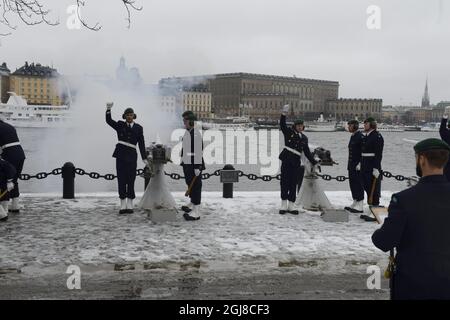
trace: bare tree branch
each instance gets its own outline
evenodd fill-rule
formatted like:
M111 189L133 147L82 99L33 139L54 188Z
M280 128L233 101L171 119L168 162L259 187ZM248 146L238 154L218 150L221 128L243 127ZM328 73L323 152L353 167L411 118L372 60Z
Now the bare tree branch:
M18 17L20 21L29 26L39 25L43 23L52 26L58 25L60 21L52 21L47 18L51 10L45 8L41 3L40 0L0 0L0 25L6 26L9 29L14 30L18 27L12 24L8 18L9 15ZM83 26L89 30L98 31L102 28L98 22L93 26L87 23L81 16L80 9L85 6L86 2L85 0L76 0L78 18ZM136 0L117 0L122 2L126 9L128 25L127 27L130 28L131 22L131 10L142 11L142 6L136 6ZM11 34L11 32L5 33L0 32L0 36L5 36Z
M122 0L125 7L127 11L127 15L128 27L129 29L131 24L131 19L130 8L137 11L141 11L142 9L142 5L141 7L137 7L135 4L135 0Z

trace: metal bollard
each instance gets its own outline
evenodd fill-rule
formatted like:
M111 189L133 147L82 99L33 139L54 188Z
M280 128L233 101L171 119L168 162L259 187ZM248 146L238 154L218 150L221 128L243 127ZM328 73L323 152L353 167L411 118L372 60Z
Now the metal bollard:
M74 193L75 189L75 168L74 164L70 162L66 162L63 166L62 168L63 190L63 199L74 199L75 197Z
M223 184L223 198L233 198L233 183L231 182L223 182L222 180ZM235 170L235 168L231 165L228 164L224 166L223 170ZM223 175L222 174L221 179L223 179Z

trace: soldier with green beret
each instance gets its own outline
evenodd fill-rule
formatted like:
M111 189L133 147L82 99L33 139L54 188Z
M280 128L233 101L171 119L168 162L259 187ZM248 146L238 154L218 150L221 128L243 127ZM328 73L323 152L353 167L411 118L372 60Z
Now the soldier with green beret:
M190 202L181 208L184 212L183 217L188 221L195 221L200 219L200 211L202 188L202 171L205 170L205 165L203 157L203 142L201 134L197 128L195 128L195 122L197 118L194 112L187 110L182 115L184 125L186 130L182 141L181 160L181 164L185 178L185 182L190 190L189 194Z
M352 194L353 203L349 206L344 209L348 211L354 213L363 213L364 197L364 189L362 177L361 172L361 155L362 151L363 135L359 129L359 122L356 120L351 120L347 122L348 126L348 132L352 134L348 146L349 154L347 167L349 180L350 189Z
M450 183L444 175L444 168L449 158L450 146L442 140L433 138L421 141L414 146L416 161L416 172L421 178L415 186L393 195L388 210L388 216L380 229L374 232L372 239L375 246L383 251L393 251L396 247L395 266L392 271L391 286L391 299L450 299Z
M377 125L376 120L372 117L368 117L364 122L364 129L361 152L361 172L364 189L367 195L368 205L379 205L381 193L382 167L381 165L384 146L384 139L380 132L377 131Z

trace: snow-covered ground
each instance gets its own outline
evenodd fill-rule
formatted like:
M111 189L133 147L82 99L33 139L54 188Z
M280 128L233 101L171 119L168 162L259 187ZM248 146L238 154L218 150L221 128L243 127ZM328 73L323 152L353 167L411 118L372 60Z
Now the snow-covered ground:
M387 255L375 248L371 241L371 235L379 226L375 223L369 223L360 219L358 215L351 215L348 223L324 223L317 212L304 212L298 216L278 214L279 204L279 192L235 192L233 199L223 199L221 193L203 192L201 220L187 223L179 212L178 221L160 224L152 223L142 211L137 210L131 215L118 215L118 200L115 193L79 194L75 200L63 200L59 194L22 194L23 209L20 214L11 214L8 222L0 224L0 268L17 268L23 271L29 268L44 270L56 265L95 265L130 264L143 265L152 268L191 265L218 270L227 269L251 270L255 271L282 268L304 268L309 272L335 274L358 270L363 273L368 265L377 263L381 266L386 265ZM350 192L326 192L334 207L341 208L351 203ZM173 193L178 206L187 201L183 193ZM382 204L388 204L392 192L382 192Z

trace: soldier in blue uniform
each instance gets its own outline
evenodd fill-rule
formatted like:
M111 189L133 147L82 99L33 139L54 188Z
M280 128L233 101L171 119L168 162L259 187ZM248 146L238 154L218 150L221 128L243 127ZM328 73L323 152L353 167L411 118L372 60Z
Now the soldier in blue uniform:
M14 167L10 163L6 161L2 158L2 150L0 147L0 221L6 221L8 218L8 207L10 194L15 186L13 181L16 176L16 172Z
M106 121L117 133L118 140L113 155L116 160L116 165L119 197L121 201L121 207L119 213L133 213L133 199L135 199L135 194L134 185L136 176L137 162L137 152L136 144L138 144L141 157L145 165L149 165L146 155L145 144L142 126L134 122L136 115L132 108L127 108L121 117L126 121L113 121L111 115L111 109L114 103L107 103L106 117Z
M15 175L13 179L14 185L14 189L10 191L9 196L11 199L11 204L9 208L9 212L18 213L20 209L19 206L19 198L20 194L19 190L18 179L22 171L25 159L25 154L23 149L20 143L16 130L13 126L0 120L0 147L3 152L2 156L4 160L8 161L15 169Z
M295 120L292 128L287 127L286 122L286 116L289 111L289 105L284 105L280 119L280 127L284 137L285 146L279 156L279 158L282 162L281 167L281 178L280 182L281 190L281 197L282 201L279 213L284 214L288 213L295 214L300 213L295 208L295 204L297 193L297 185L302 182L298 180L301 174L301 155L303 152L314 167L318 162L314 159L309 149L307 136L303 134L304 126L303 120L299 119Z
M375 188L373 194L373 201L369 205L379 205L381 193L381 187L382 171L381 164L384 145L384 140L381 134L376 130L377 126L375 119L369 116L364 122L364 131L361 158L361 170L363 178L363 185L369 201L374 179L376 179Z
M188 205L182 207L181 209L185 212L183 216L187 221L200 220L200 215L199 208L201 203L202 183L202 178L201 174L204 169L205 171L205 165L203 157L203 142L202 137L199 131L195 126L196 116L193 112L188 110L182 114L184 124L186 131L183 138L181 154L181 164L183 168L183 172L185 177L185 181L188 187L193 183L191 191L189 195L190 201Z
M441 140L432 138L421 141L414 146L416 157L416 172L420 179L416 185L408 189L393 195L388 210L388 216L380 229L374 232L372 239L375 246L385 252L397 249L394 267L391 273L391 299L450 299L450 183L443 174L443 169L449 158L450 146Z
M450 106L447 106L444 113L443 118L442 118L439 132L440 132L441 139L450 145L450 123L448 120L448 118L450 114ZM450 182L450 159L444 170L444 174Z
M363 134L359 130L359 122L356 120L349 120L348 123L348 130L352 135L350 139L348 147L349 151L348 165L347 167L350 187L352 195L353 203L349 207L345 207L345 209L351 212L356 213L363 213L364 189L361 174L361 158L362 148Z

